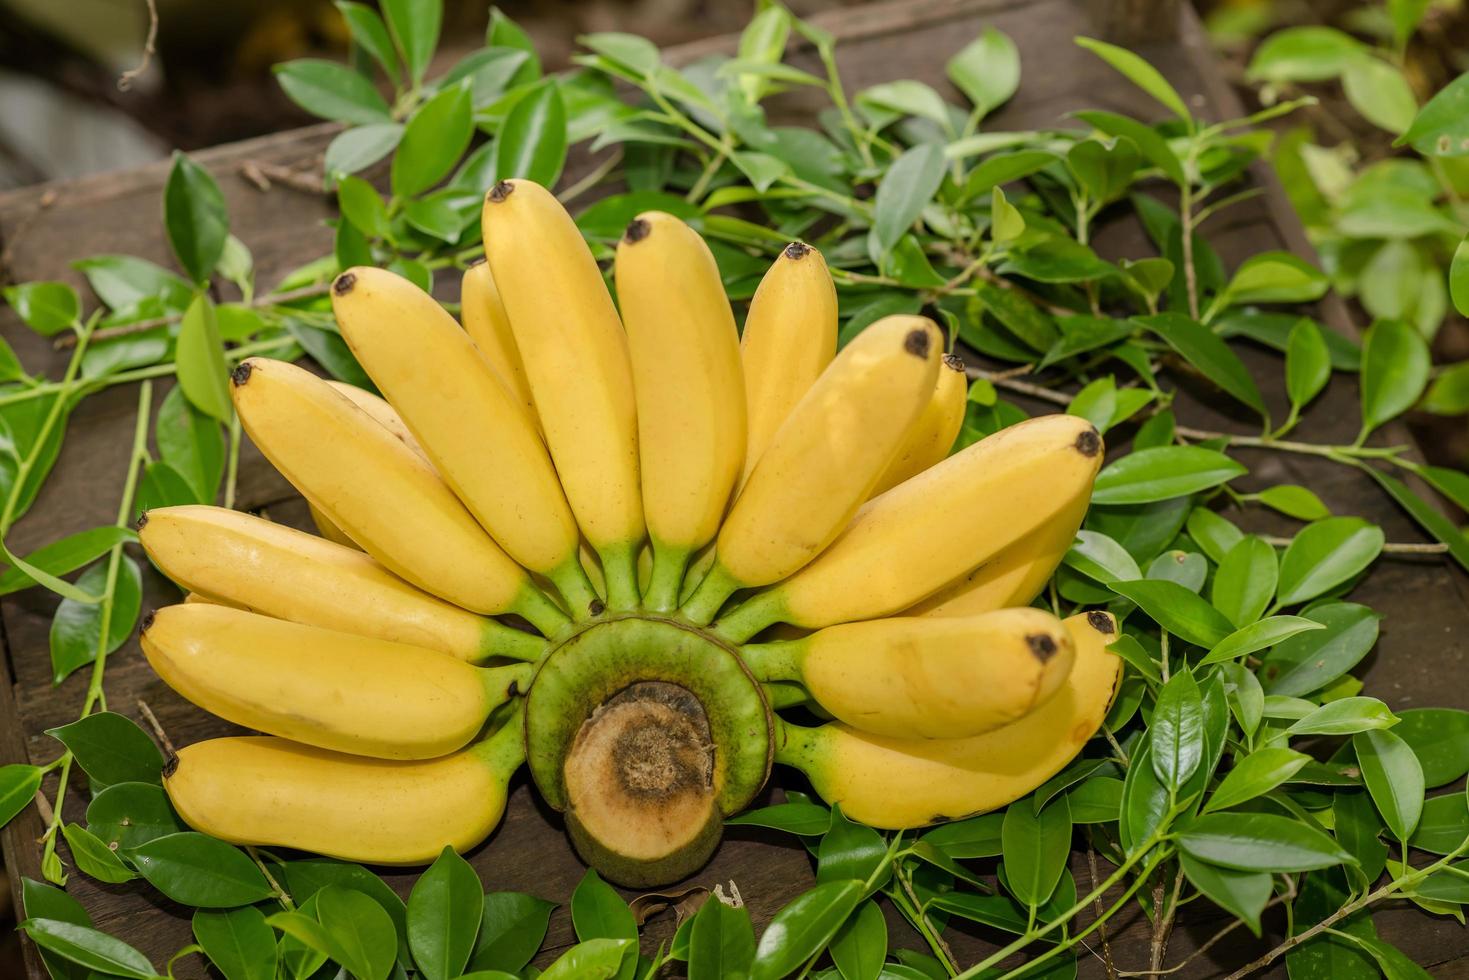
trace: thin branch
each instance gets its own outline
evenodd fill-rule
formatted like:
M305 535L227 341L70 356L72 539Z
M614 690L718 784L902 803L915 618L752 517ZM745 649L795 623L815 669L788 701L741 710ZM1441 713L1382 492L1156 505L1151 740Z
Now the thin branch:
M1102 895L1097 893L1094 908L1100 924L1099 931L1102 946L1105 974L1108 980L1115 980L1119 977L1113 958L1104 915L1105 909L1102 899ZM1088 845L1087 854L1089 873L1089 887L1095 889L1099 877L1096 850Z
M156 716L147 703L139 698L136 703L144 717L165 749L168 756L172 757L177 755L176 749Z
M966 367L966 376L972 379L985 379L997 387L1063 406L1070 405L1073 396L1036 384L1015 379L1007 372L992 372L975 367Z
M185 313L178 313L97 330L92 337L93 343L140 333L180 321ZM330 287L330 283L321 283L255 298L247 305L252 309L282 304L326 295ZM76 346L76 337L73 333L58 338L54 345L58 350Z
M1239 927L1245 924L1244 920L1235 919L1203 944L1177 965L1164 969L1154 969L1131 971L1120 971L1115 975L1120 978L1167 976L1181 971L1205 954L1214 946ZM1263 907L1262 911L1283 903L1294 897L1294 888L1288 894L1273 898Z
M1448 545L1440 543L1401 543L1387 542L1381 548L1383 554L1428 555L1435 555L1447 553L1449 549ZM1292 543L1292 539L1273 536L1260 536L1264 542L1275 547L1286 547Z
M268 192L276 182L307 194L330 196L335 192L321 179L319 168L295 169L263 161L247 160L240 165L239 174L263 192Z
M156 52L156 42L159 25L159 17L155 0L145 0L149 17L149 26L141 59L137 66L122 73L117 80L117 88L122 91L129 91L134 81L146 72Z

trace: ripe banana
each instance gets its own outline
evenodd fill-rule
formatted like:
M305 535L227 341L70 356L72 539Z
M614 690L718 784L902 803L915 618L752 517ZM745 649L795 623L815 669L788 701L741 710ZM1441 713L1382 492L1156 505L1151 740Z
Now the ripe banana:
M631 222L617 248L615 263L616 289L629 342L636 397L644 511L654 554L653 579L643 605L662 613L676 608L684 572L692 554L715 537L745 457L745 411L738 333L715 259L701 237L679 219L663 212L646 212Z
M963 361L954 354L944 356L933 393L917 420L913 423L901 447L871 495L876 496L938 463L947 456L962 426L967 406L967 379Z
M874 734L923 738L959 738L977 735L1011 723L1048 701L1068 678L1074 657L1073 641L1060 620L1042 610L1018 607L962 619L893 618L837 625L800 639L745 645L741 652L761 681L799 681L822 708L849 725Z
M741 480L742 485L788 415L835 357L838 331L838 308L835 288L821 252L803 243L793 242L786 246L762 279L751 302L740 341L748 419L747 450Z
M930 319L913 316L891 316L872 324L842 351L793 410L751 474L720 529L713 567L682 610L694 623L708 623L735 589L762 586L785 578L812 560L839 534L886 469L933 390L942 353L942 335Z
M484 259L480 259L465 270L461 283L461 317L464 328L484 359L517 400L524 405L529 416L539 425L531 390L509 320L488 264Z
M422 448L394 409L383 399L357 386L329 379L328 383L364 411L382 424L427 460ZM331 541L360 550L359 546L339 528L320 510L308 502L308 510L312 520L321 535Z
M903 613L912 616L961 617L1031 603L1042 590L1073 543L1090 503L1090 485L1079 489L1074 499L1049 521L1003 549L989 560Z
M1049 415L1021 422L978 442L866 504L836 540L821 555L795 575L744 603L715 625L725 639L740 643L777 620L810 629L888 615L913 605L1047 522L1089 490L1104 455L1101 437L1088 421L1070 415Z
M645 530L640 488L636 409L627 339L595 260L570 215L547 189L524 180L499 181L487 195L482 218L487 260L508 314L551 456L581 530L601 556L609 593L608 604L620 609L637 606L636 558Z
M361 364L417 436L435 469L477 520L517 563L550 578L578 618L600 603L578 560L579 532L542 439L521 404L476 352L475 344L434 298L406 279L386 270L356 266L337 277L331 291L333 308L342 335Z
M334 389L305 370L284 362L251 357L237 365L231 376L234 403L246 431L265 456L294 486L365 550L401 578L467 609L488 614L518 613L547 634L565 625L565 616L483 530L427 462Z
M243 726L334 751L392 759L432 758L460 749L479 733L494 708L527 689L533 672L530 664L481 669L437 651L289 622L214 604L192 603L161 608L144 620L140 645L156 673L178 693L206 710Z
M523 727L514 715L488 739L452 755L426 761L388 761L340 754L268 736L217 738L185 747L165 764L163 784L176 811L191 828L235 844L297 848L349 861L391 865L428 864L448 845L461 853L480 843L500 821L505 808L508 780L524 759Z
M282 525L225 508L198 505L150 509L139 523L139 540L147 554L171 580L208 601L230 605L289 621L436 650L473 663L499 656L534 662L547 650L545 640L444 602L404 582L366 554Z
M882 736L861 732L839 722L809 729L782 722L777 738L777 761L803 770L825 801L839 803L848 817L885 830L911 828L997 809L1026 795L1065 766L1101 727L1121 675L1121 660L1106 649L1116 633L1115 620L1107 613L1090 611L1064 621L1076 650L1073 670L1058 694L1022 719L995 731L967 738L931 740Z

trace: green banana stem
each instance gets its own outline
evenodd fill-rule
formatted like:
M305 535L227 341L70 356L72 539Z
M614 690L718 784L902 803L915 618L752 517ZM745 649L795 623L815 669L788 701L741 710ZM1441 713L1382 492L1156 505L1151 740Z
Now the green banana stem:
M772 590L754 596L732 610L712 625L711 630L725 640L736 645L743 644L762 630L782 620L784 614L780 592Z
M492 709L515 699L527 691L534 676L534 667L527 662L491 668L480 668L479 676L491 701Z
M547 642L543 638L509 626L494 619L486 618L483 624L484 633L478 661L499 657L532 663L538 661L547 650Z
M573 556L564 566L551 572L548 576L557 589L574 619L579 621L596 615L602 605L601 597L597 593L577 556Z
M643 596L643 607L651 612L668 613L677 608L684 577L692 551L688 549L680 549L665 545L655 540L653 546L653 565L649 585Z
M545 636L552 636L562 630L570 621L565 613L546 595L532 585L527 585L508 612L520 615Z
M693 594L680 610L684 617L701 627L707 625L712 621L729 597L742 585L716 560Z
M747 644L741 648L741 655L756 678L763 682L800 682L802 678L801 665L805 651L801 640L788 640L757 644Z
M762 689L772 710L780 710L808 704L811 700L808 692L798 683L787 681L776 681L762 684Z
M523 718L523 701L518 700L513 710L498 729L487 737L467 750L499 775L507 784L510 777L524 762L526 757Z
M598 549L602 564L607 593L607 606L615 610L629 610L638 608L640 604L638 581L638 544Z

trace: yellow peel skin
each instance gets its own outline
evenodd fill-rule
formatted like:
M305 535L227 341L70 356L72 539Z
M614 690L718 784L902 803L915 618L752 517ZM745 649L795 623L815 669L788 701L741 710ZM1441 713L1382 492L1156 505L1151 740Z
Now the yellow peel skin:
M1088 493L1104 455L1101 437L1087 420L1067 415L1048 415L1021 422L976 443L866 504L832 545L797 574L737 608L715 627L727 638L741 642L776 620L811 629L892 614L925 598L1018 539L1050 521L1082 493Z
M637 403L643 503L649 535L654 547L654 578L644 605L659 612L677 606L677 591L690 555L715 537L745 457L745 407L737 329L715 260L702 238L677 217L661 212L647 212L635 218L617 247L615 265L616 288L629 343Z
M968 389L963 360L953 355L945 355L932 396L910 429L902 445L871 495L876 496L938 463L947 456L961 428L966 413Z
M777 738L777 761L802 769L826 802L838 804L850 818L882 829L906 829L994 810L1026 795L1069 763L1101 727L1121 675L1121 660L1105 648L1116 635L1116 623L1108 613L1092 612L1064 620L1075 647L1075 662L1066 683L1054 697L1020 720L991 732L969 738L930 740L872 735L837 722L813 729L784 724Z
M707 622L735 588L761 586L784 579L812 560L832 541L871 492L933 391L942 352L942 335L930 319L914 316L891 316L869 326L842 351L793 410L758 463L729 512L717 538L715 564L683 611L696 622Z
M223 606L195 603L160 608L144 623L141 645L156 673L178 693L212 713L246 727L333 751L391 759L434 758L460 749L479 733L492 709L529 684L530 665L483 670L436 651L297 624Z
M370 759L340 754L268 736L219 738L184 747L165 768L164 786L175 809L189 826L233 844L297 848L345 860L391 865L425 865L434 860L446 845L462 853L481 842L498 824L504 812L508 779L524 758L518 723L514 718L484 743L439 759L407 762Z
M602 557L609 588L609 603L618 609L637 606L635 553L645 533L640 484L636 409L627 339L596 262L572 218L547 189L522 179L497 183L487 196L482 219L488 263L510 319L548 447L581 531Z
M894 618L834 626L798 640L744 646L744 654L761 680L799 680L822 709L851 726L874 734L918 738L959 738L978 735L1016 721L1053 697L1070 674L1075 654L1072 639L1060 620L1041 609L1013 608L962 619Z
M140 524L139 540L147 554L172 581L202 597L288 621L418 646L476 663L495 655L533 661L545 648L545 641L455 606L409 585L364 553L279 524L228 509L200 504L151 509Z
M835 357L838 332L838 304L834 285L821 252L800 242L793 242L783 250L761 281L751 301L740 341L748 421L747 447L741 482L748 476L788 415Z
M381 424L413 450L427 461L431 461L429 456L395 408L386 400L364 389L344 382L327 379L328 384Z
M341 274L332 286L332 304L342 335L357 358L417 438L438 473L479 522L519 565L552 578L576 613L584 612L594 595L576 556L580 534L543 441L519 402L477 353L474 343L437 301L407 279L385 270L358 266Z
M486 362L519 402L524 405L529 416L536 421L535 405L510 323L487 261L478 260L464 272L461 282L461 316L463 327Z
M232 375L232 395L246 432L277 469L336 525L381 563L412 584L472 611L490 614L520 612L540 628L554 631L564 617L534 586L525 570L516 565L480 526L424 459L331 387L302 368L283 362L251 357L237 366Z
M1090 489L1088 485L1050 521L1005 548L983 564L906 611L905 615L943 617L967 616L1030 603L1038 596L1072 545L1090 503Z

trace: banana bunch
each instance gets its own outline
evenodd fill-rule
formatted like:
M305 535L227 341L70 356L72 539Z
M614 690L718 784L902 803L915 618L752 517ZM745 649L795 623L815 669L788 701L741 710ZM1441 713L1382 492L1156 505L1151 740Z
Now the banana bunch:
M142 547L189 598L147 617L142 648L159 677L196 705L258 734L188 745L166 766L166 791L189 825L235 843L296 847L369 863L414 864L479 843L501 819L512 774L524 764L584 858L613 880L636 887L664 883L693 872L717 846L724 819L748 805L777 762L802 769L823 796L874 827L908 828L1005 806L1059 771L1100 728L1120 675L1112 617L1094 611L1063 620L1030 605L1069 547L1084 516L1104 448L1088 422L1062 415L1033 418L949 455L965 413L966 376L935 324L920 316L887 316L837 351L837 300L822 254L798 242L781 251L752 300L741 335L712 253L694 230L668 213L643 213L628 226L611 267L618 303L572 218L544 187L502 180L484 202L485 260L464 272L461 324L408 280L374 267L342 271L330 291L341 334L385 398L323 380L291 363L249 358L232 372L232 399L250 439L308 501L321 537L217 507L156 508L140 524ZM832 721L811 728L776 712L799 704Z

